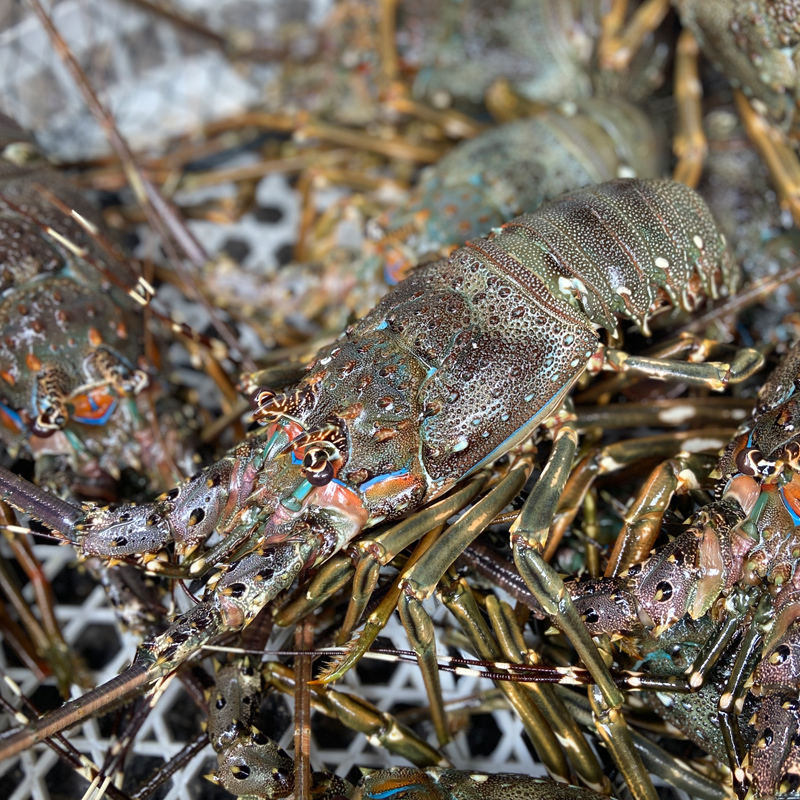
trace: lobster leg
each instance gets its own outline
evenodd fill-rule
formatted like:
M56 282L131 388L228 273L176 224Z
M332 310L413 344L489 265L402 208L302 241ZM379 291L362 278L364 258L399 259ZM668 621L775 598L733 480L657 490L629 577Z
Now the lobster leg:
M698 70L699 48L696 40L688 29L681 32L677 42L675 73L675 94L678 114L678 130L673 141L673 149L678 161L673 172L673 179L695 188L699 182L708 148L708 144L702 127L702 91Z
M720 699L718 714L737 796L743 797L746 790L747 776L743 766L745 747L739 728L737 714L741 713L741 706L747 687L747 678L750 673L765 631L774 619L770 594L766 593L762 596L753 618L753 622L747 629L740 647L727 685Z
M619 711L623 699L557 572L543 560L541 553L558 500L564 488L577 445L577 434L573 423L568 422L560 427L555 436L551 457L523 507L521 514L511 529L512 545L516 565L529 588L556 625L565 632L597 684L590 694L598 730L627 781L636 799L656 800L656 796L641 760L634 750L623 718Z
M650 772L660 777L673 787L683 790L692 797L702 798L702 800L729 800L730 795L723 786L690 768L681 760L677 759L642 734L632 729L630 732L633 743ZM594 729L590 703L587 697L563 686L557 686L557 692L564 702L571 716L586 729Z
M383 712L364 699L348 693L338 691L330 687L312 684L310 686L312 707L327 716L337 719L348 727L378 741L391 752L404 758L417 766L448 766L449 762L444 756L387 712ZM267 684L286 694L293 695L296 688L295 676L291 669L276 662L267 662L264 666L264 679Z
M628 5L628 0L614 0L611 9L604 15L601 36L598 46L598 55L601 67L620 71L627 68L633 55L641 46L647 36L657 29L669 11L669 0L648 0L638 7L627 24L623 25Z
M539 757L551 777L562 782L569 782L570 771L564 754L552 726L555 715L551 704L543 702L541 691L533 696L517 683L501 682L500 687L518 714ZM502 656L500 648L484 620L472 593L464 580L457 578L447 583L440 593L441 599L459 622L480 659L498 661Z
M303 589L301 594L281 608L275 616L276 625L287 626L293 624L325 603L331 596L348 582L355 571L353 594L342 629L337 637L337 644L346 641L353 629L358 623L375 587L380 567L389 563L403 550L468 505L485 486L487 474L480 471L466 485L447 497L391 527L379 535L360 539L352 548L356 555L357 563L354 571L352 558L348 555L336 556L325 563L311 583Z
M617 538L605 572L606 577L616 577L632 565L643 561L651 550L660 531L663 516L674 496L699 486L701 480L709 475L717 462L715 457L680 452L676 457L662 463L650 475L624 517L624 524Z
M596 426L605 430L614 429L626 429L640 427L676 427L690 422L699 426L711 424L739 426L753 409L753 402L748 399L716 396L703 398L686 398L674 400L659 400L651 401L645 406L631 408L631 403L622 403L605 406L577 406L576 413L579 429Z
M0 738L0 760L11 757L41 741L124 698L130 696L169 674L191 655L222 632L244 628L279 592L289 587L305 564L313 563L316 548L311 542L288 542L271 546L261 554L253 554L243 559L215 583L216 593L213 598L199 604L178 618L166 632L145 643L139 648L133 665L117 677L26 727L9 732Z
M341 643L347 640L360 619L375 585L380 567L389 563L404 549L435 525L442 524L453 514L462 509L478 495L485 485L488 475L479 472L467 485L451 496L415 516L416 524L406 526L401 523L392 530L375 538L375 548L369 540L360 542L355 545L359 556L355 574L353 596L340 632L337 637L337 642ZM422 515L435 509L437 513L426 519Z
M761 368L764 362L764 356L756 350L746 348L739 351L730 363L715 362L695 363L667 360L642 356L633 356L621 350L609 349L605 351L604 369L621 372L634 370L659 379L677 379L693 385L705 386L713 390L721 391L730 383L736 383L744 380Z
M406 563L404 571L394 582L377 607L368 617L363 628L355 639L350 642L344 656L333 660L320 675L319 682L326 683L338 679L347 671L356 665L387 624L391 616L397 608L402 592L403 582L407 573L436 542L442 531L443 526L438 526L426 534L420 541Z
M731 430L713 430L703 429L702 441L698 440L696 431L677 432L661 436L647 437L613 443L602 448L595 448L583 457L571 473L557 507L556 513L549 531L544 551L544 560L550 561L596 478L625 467L641 459L656 456L667 458L685 452L684 459L694 461L700 456L690 456L691 448L699 445L705 450L715 448L722 449L730 439ZM639 506L646 502L643 498L646 486L632 508ZM648 487L656 479L655 472L649 479ZM631 522L639 516L630 510ZM663 491L654 495L663 498Z
M29 541L25 538L9 537L9 545L16 556L17 562L26 573L32 585L41 621L35 615L24 597L16 579L5 559L0 558L0 586L16 612L35 649L36 655L44 660L54 674L62 697L69 697L71 685L77 684L85 687L89 685L85 666L77 655L66 644L53 610L55 602L52 588L34 554ZM0 502L0 520L7 524L16 523L12 510Z
M610 789L610 784L594 753L580 730L577 723L570 715L554 688L544 684L532 684L527 686L537 704L560 741L570 761L583 782L600 793L607 793ZM530 663L536 663L534 654L526 649L523 637L510 606L489 595L486 599L486 607L499 645L505 658L514 663L525 663L523 654L527 652L531 659Z
M424 556L408 570L401 584L401 595L398 609L404 626L415 649L431 703L433 720L440 742L445 743L449 738L441 697L432 621L422 607L422 602L432 594L437 583L457 557L519 492L525 484L533 465L533 455L526 454L519 457L499 484L485 497L465 514L441 536L435 547L426 552Z
M779 196L782 206L789 209L796 224L800 224L800 163L794 151L785 141L784 135L754 110L747 98L740 90L734 90L734 97L738 112L748 136L766 165Z
M707 676L713 668L739 628L743 619L749 603L746 595L740 591L735 591L726 599L726 617L716 634L705 644L687 672L689 689L696 691L702 687Z

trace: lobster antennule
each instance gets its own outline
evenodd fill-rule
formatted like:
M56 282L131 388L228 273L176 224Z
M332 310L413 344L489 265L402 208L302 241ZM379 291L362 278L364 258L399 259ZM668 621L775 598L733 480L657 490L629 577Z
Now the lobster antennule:
M53 495L14 474L5 468L0 467L0 491L3 499L54 530L65 534L86 514L83 508Z

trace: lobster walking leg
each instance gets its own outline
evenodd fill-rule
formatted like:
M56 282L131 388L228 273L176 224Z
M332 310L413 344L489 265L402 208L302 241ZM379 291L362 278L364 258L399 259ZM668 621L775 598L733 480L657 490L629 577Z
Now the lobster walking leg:
M561 782L568 782L570 773L569 767L553 726L552 707L531 695L519 684L501 682L500 687L519 716L538 755L551 777ZM479 658L491 661L499 660L501 656L500 649L482 617L474 597L462 579L457 579L446 582L440 593L443 602L460 623Z
M340 692L329 686L322 686L312 683L310 687L312 707L329 717L337 719L348 727L377 741L391 752L419 767L433 766L446 767L451 764L443 755L389 713L381 711L368 701L346 692ZM267 662L263 667L265 683L286 694L293 695L296 690L296 680L292 669L275 662Z
M596 479L632 464L637 461L655 456L674 459L674 469L679 469L684 461L693 468L700 469L699 462L705 460L701 453L691 452L699 448L703 450L722 449L730 439L732 431L728 429L704 428L701 440L697 436L697 432L693 430L611 443L603 447L594 448L582 458L572 471L559 501L554 519L550 527L543 553L545 561L550 561ZM670 481L669 476L664 477L659 470L670 469L662 467L652 474L625 516L625 526L621 535L632 526L642 524L641 518L653 517L653 503L664 504L664 491L659 489L663 480ZM630 537L632 542L638 541L635 535Z
M652 548L659 533L663 516L674 496L679 492L699 485L699 477L710 473L716 461L713 457L703 457L696 454L680 453L675 457L664 462L653 471L631 505L623 520L623 527L618 535L605 572L606 577L616 577L628 567L645 559Z
M519 457L503 480L484 498L469 511L440 538L436 547L428 551L406 574L402 582L399 609L402 622L416 651L431 703L433 720L440 742L445 743L449 738L441 697L432 622L422 607L422 601L432 594L438 581L460 553L522 489L533 466L532 456L524 455Z
M714 390L722 390L730 383L736 383L744 380L760 369L764 362L762 353L751 349L742 349L730 364L716 362L700 363L689 363L650 358L645 356L634 356L620 350L608 349L605 353L604 368L620 372L637 371L651 377L664 379L669 378L679 379L693 385L705 386Z
M355 573L353 594L342 629L337 637L340 641L347 638L360 618L376 585L379 568L389 563L403 550L438 525L442 524L469 504L484 488L488 473L481 471L472 476L465 486L372 538L363 538L353 545L357 558L357 565L354 570L352 558L346 555L335 557L326 563L300 596L284 605L275 615L276 625L287 626L293 624L323 604Z
M528 687L534 692L539 706L556 734L577 774L586 785L601 793L607 793L610 789L609 781L591 748L586 741L577 723L569 713L554 687L534 684ZM491 595L486 597L486 609L504 658L514 663L526 663L522 655L527 652L522 634L510 606Z
M708 147L702 124L701 87L698 68L699 48L694 36L687 30L683 30L679 37L676 50L675 83L675 95L678 113L678 130L674 138L673 148L678 161L673 172L673 179L694 188L699 184Z
M574 425L567 423L556 432L552 455L538 482L527 499L520 516L511 529L515 563L529 588L556 625L566 633L597 684L590 692L598 730L637 799L657 800L643 764L633 747L620 710L623 700L557 572L543 560L541 554L556 507L567 481L577 442Z

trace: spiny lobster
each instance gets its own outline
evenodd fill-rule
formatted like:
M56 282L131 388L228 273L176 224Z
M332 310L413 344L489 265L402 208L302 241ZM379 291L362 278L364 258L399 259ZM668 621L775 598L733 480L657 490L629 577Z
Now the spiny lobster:
M637 679L637 688L657 690L664 703L661 712L706 749L727 754L739 796L764 798L795 793L800 785L798 738L800 731L800 665L797 617L799 547L796 532L800 514L800 446L797 433L800 417L797 390L800 367L800 345L796 345L764 384L755 413L725 450L717 467L716 500L699 510L676 538L640 561L622 546L622 557L612 559L604 579L567 584L567 589L580 616L581 625L593 635L620 634L625 649L640 655L646 664L659 663L661 671ZM683 712L684 699L674 691L700 692L710 680L714 669L723 664L722 655L731 661L715 696L719 706L702 711L706 701L697 703L697 713ZM751 700L753 733L744 740L739 723L748 687L757 700ZM688 643L695 654L681 678L674 677L680 670L669 671L669 664L684 659ZM753 741L747 755L744 741ZM630 543L640 553L642 543Z
M111 272L126 286L137 286L137 275L114 248L99 215L37 150L32 138L12 120L0 114L0 260L2 264L0 314L0 441L16 450L21 445L37 455L64 454L71 458L73 469L89 474L98 464L113 473L130 461L138 462L125 427L141 417L132 399L151 382L147 371L142 369L144 329L140 306L126 292L113 285L102 271ZM100 235L93 237L78 220L57 208L60 201ZM130 404L129 413L117 424L113 418L120 402Z
M586 100L569 114L554 108L539 113L531 118L508 123L458 145L423 176L410 201L401 208L390 210L370 224L371 237L381 236L375 244L390 283L394 283L424 256L448 253L455 243L483 235L522 210L531 210L564 192L617 177L651 178L659 173L658 137L643 110L614 98L606 100Z
M473 241L448 259L419 268L370 313L314 358L299 385L281 394L263 387L254 393L255 417L267 431L234 447L225 458L152 503L115 509L77 507L54 498L5 471L1 474L7 498L78 545L82 554L142 562L161 574L200 577L216 566L203 600L139 649L133 665L116 679L0 741L0 755L6 758L121 697L166 676L220 632L242 629L305 568L325 561L366 527L407 516L525 440L542 423L554 428L553 453L529 502L548 524L576 448L575 428L564 405L568 390L587 369L635 370L718 389L752 374L764 360L758 352L743 350L729 363L688 363L633 356L598 343L597 328L606 329L613 343L619 336L618 318L632 320L644 333L657 312L692 311L705 296L715 297L736 291L739 274L702 200L688 187L666 181L617 180L568 195L507 224L492 238ZM405 577L404 592L410 628L425 631L421 602L468 539L478 534L470 514L488 512L487 523L521 489L533 462L528 453L512 464L508 479L464 517L459 532L428 552ZM515 554L525 579L537 586L543 573L537 531L528 524L514 531ZM640 763L630 754L622 758L638 797L653 797ZM614 716L621 701L605 682L601 687L606 715ZM169 544L184 560L178 567L154 559ZM217 546L199 550L213 530L223 536ZM548 593L543 606L548 611L560 602Z

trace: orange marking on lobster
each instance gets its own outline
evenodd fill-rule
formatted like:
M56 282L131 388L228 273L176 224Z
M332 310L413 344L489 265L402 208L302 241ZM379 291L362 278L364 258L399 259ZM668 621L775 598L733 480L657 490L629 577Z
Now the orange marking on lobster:
M73 410L72 415L75 421L90 424L101 424L105 422L116 404L118 399L110 390L108 385L94 388L85 393L75 396L70 402Z

